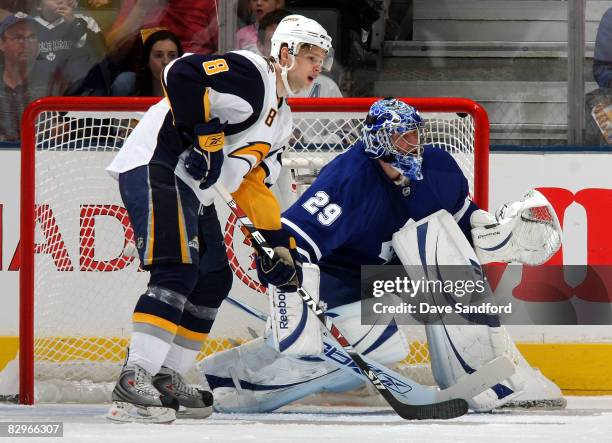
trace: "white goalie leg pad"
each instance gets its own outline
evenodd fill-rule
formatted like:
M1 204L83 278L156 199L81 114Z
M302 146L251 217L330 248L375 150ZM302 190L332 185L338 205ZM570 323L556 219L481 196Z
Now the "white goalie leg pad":
M316 357L297 358L280 353L265 343L264 339L258 338L235 348L217 353L207 357L199 364L199 369L214 394L215 410L222 412L269 412L312 394L323 392L342 392L360 387L364 381ZM395 324L361 325L360 318L360 301L330 310L330 314L347 339L355 343L356 349L383 364L390 365L404 359L409 351L407 340Z
M433 374L436 381L441 388L446 388L455 384L467 373L471 373L498 356L505 355L518 365L520 355L514 346L511 339L503 326L497 327L492 327L477 325L427 325L426 330ZM468 401L470 408L475 411L481 412L488 411L501 406L517 397L524 388L524 381L517 370L513 376L495 385Z
M466 273L465 279L478 280L484 277L476 254L455 221L449 213L443 210L415 223L409 223L393 235L393 247L401 261L413 274L419 269L424 269L419 278L427 278L427 269L437 265L461 265ZM427 325L426 329L433 374L436 381L441 388L447 388L455 384L465 375L473 372L496 357L506 354L505 340L510 338L503 327L491 327L484 325L455 326L454 325ZM478 411L489 410L511 400L522 388L522 383L511 378L474 397L469 403L471 408ZM498 325L497 318L493 317L490 324ZM516 364L517 360L508 355ZM411 275L412 280L418 276Z
M538 265L547 261L560 248L562 240L562 232L557 216L550 202L539 192L535 190L530 190L519 201L503 205L494 215L482 210L478 210L471 214L472 237L476 252L482 264L493 262L518 262L530 265Z
M334 322L342 332L344 336L354 347L360 353L383 365L390 366L405 359L410 351L408 341L402 331L395 322L370 325L361 325L361 301L348 304L328 310L328 314L333 316Z
M215 410L221 412L269 412L314 393L321 392L329 386L339 386L346 384L346 388L350 389L360 384L361 380L351 376L318 358L295 358L279 353L265 343L261 337L235 348L217 353L207 357L199 364L199 369L213 393Z
M504 326L492 328L477 325L461 326L446 325L448 326L427 326L426 328L434 376L442 388L451 385L464 374L465 368L478 367L496 356L504 355L510 358L518 368L514 375L475 397L469 403L471 409L481 412L489 411L500 406L518 408L563 408L566 402L559 387L543 375L539 370L532 368L517 348ZM454 353L461 358L451 358Z
M393 248L403 265L410 266L410 271L420 275L410 275L411 279L427 278L427 267L434 267L438 265L458 265L465 266L470 273L466 278L482 279L482 270L477 256L461 230L451 215L446 210L441 210L417 222L410 221L397 232L393 234L392 241Z
M287 355L296 356L316 356L321 354L323 350L323 342L321 334L321 323L314 313L304 304L302 298L295 292L283 292L270 285L270 315L268 320L266 336L274 349ZM304 263L302 268L303 272L303 287L318 304L319 298L319 288L320 272L318 266L308 263Z

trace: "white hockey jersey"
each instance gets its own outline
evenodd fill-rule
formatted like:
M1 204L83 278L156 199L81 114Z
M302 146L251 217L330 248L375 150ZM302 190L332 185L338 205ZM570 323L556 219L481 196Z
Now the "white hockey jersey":
M224 162L219 179L232 194L242 188L234 197L242 207L248 202L239 202L240 198L253 201L258 200L261 207L256 212L263 214L272 194L259 197L266 193L261 184L271 185L277 179L281 166L280 155L291 134L292 122L290 107L276 96L276 77L273 65L266 59L247 51L233 51L225 54L217 55L187 54L168 65L163 74L166 97L149 109L107 169L116 179L120 173L154 162L174 169L176 175L191 187L203 204L210 205L214 197L214 190L199 190L199 182L191 178L184 168L184 159L187 154L186 147L181 141L180 132L192 134L195 126L215 118L228 123L225 131ZM249 213L249 207L243 208L255 221L262 218ZM269 229L268 223L277 224L271 220L257 226ZM244 184L247 175L251 182L251 187Z

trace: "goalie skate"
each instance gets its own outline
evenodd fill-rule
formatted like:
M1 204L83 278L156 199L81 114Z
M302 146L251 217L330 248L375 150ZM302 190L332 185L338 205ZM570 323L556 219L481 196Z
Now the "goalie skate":
M565 409L567 402L558 386L542 374L537 368L533 368L529 366L525 359L521 356L521 360L517 372L524 380L524 390L518 396L501 406L502 408L517 409Z
M153 377L153 386L163 395L174 398L179 402L179 408L176 414L178 418L197 418L202 419L211 415L213 406L213 396L211 392L198 389L189 385L179 373L167 367L162 367L159 373Z
M108 420L118 423L136 422L145 423L172 423L176 418L176 410L179 404L175 398L161 395L152 384L152 376L145 369L136 366L125 366L112 393L113 404L106 416Z

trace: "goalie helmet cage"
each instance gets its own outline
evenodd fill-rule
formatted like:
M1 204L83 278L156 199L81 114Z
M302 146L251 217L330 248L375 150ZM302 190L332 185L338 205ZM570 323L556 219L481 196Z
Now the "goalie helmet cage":
M128 266L134 258L126 255L129 235L133 236L115 182L103 171L143 113L156 102L158 98L48 97L33 102L25 111L22 120L20 242L19 403L33 405L35 398L35 378L46 376L53 380L70 379L81 383L79 389L88 389L92 374L81 375L84 366L101 367L106 376L117 377L127 340L99 337L107 325L121 315L128 315L118 327L129 338L131 306L123 306L114 294L119 294L130 281L140 279L145 273L135 271L136 266ZM295 129L284 156L283 167L314 176L331 157L344 151L359 137L361 124L369 108L376 98L325 98L321 99L290 99ZM468 178L474 200L482 209L487 209L488 189L489 122L486 112L478 103L463 98L401 98L422 112L428 121L429 141L450 151ZM101 244L113 242L118 236L123 238L122 258L106 261L94 256L92 250L96 237ZM92 221L95 216L110 214L120 221L123 230L106 232ZM69 308L88 304L101 298L115 309L106 313L98 307L87 313L72 314ZM77 221L68 221L62 207L69 204L71 198L76 198ZM96 278L101 273L95 271L113 271L113 287ZM209 353L235 343L218 340L202 352ZM94 330L78 330L82 326L67 325L76 317ZM70 256L70 244L74 244L80 260L73 266ZM55 268L50 271L36 258L43 253ZM72 272L76 267L87 270L85 278ZM36 242L37 227L45 241ZM98 184L96 175L103 177ZM71 279L77 280L73 289Z

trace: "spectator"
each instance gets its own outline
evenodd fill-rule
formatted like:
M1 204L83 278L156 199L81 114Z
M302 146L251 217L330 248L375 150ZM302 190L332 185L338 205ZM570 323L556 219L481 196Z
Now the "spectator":
M216 0L122 0L119 12L111 30L106 35L106 40L109 50L106 57L91 70L83 82L70 93L74 95L124 95L135 79L123 78L117 82L117 77L127 71L137 72L142 51L141 29L165 28L177 36L184 51L211 54L217 52L218 36ZM100 0L104 6L106 0Z
M0 22L4 20L8 16L20 11L30 13L34 10L34 6L35 0L0 0Z
M237 7L237 18L238 20L237 25L238 29L244 26L246 26L252 23L252 15L250 9L250 0L238 0Z
M5 18L0 25L0 49L3 55L2 65L0 69L2 75L0 85L0 141L19 141L20 131L20 120L25 107L31 102L44 96L58 94L56 83L52 81L52 74L37 59L39 52L39 43L32 18L21 11Z
M178 36L185 52L194 52L204 54L216 53L218 46L218 27L216 2L212 0L123 0L117 17L113 27L107 36L107 43L109 47L116 48L131 40L138 34L138 30L157 27L164 27Z
M599 88L587 93L585 98L586 118L584 136L584 144L591 146L608 146L612 144L612 101L612 6L602 16L597 32L594 51L593 66L593 75Z
M249 8L254 21L254 23L239 29L236 34L236 49L243 49L262 54L269 55L269 51L266 53L260 53L257 46L258 33L258 29L260 25L260 20L267 14L284 7L284 0L249 0Z
M359 54L354 51L356 41L366 50L368 46L368 40L363 37L372 35L372 26L375 21L379 19L382 6L382 2L374 0L287 0L287 6L289 9L296 8L307 8L315 11L318 9L337 9L341 15L341 20L339 24L339 36L332 34L336 51L336 61L341 63L345 67L354 67L360 60ZM307 15L303 10L299 13Z
M111 0L88 0L88 6L92 8L100 8L106 6L108 6L111 2Z
M71 84L76 82L83 78L90 68L95 64L97 56L96 51L103 51L102 38L99 27L89 16L87 21L82 14L75 14L74 8L78 5L76 0L37 0L37 7L38 15L34 17L39 43L41 58L49 65L48 70L57 72L61 69L63 73L63 77Z
M608 88L612 87L612 6L602 16L597 32L594 50L593 69L593 75L600 88Z
M119 75L114 82L112 88L112 95L119 96L163 96L163 92L161 84L161 73L164 67L173 60L183 55L183 51L181 43L175 34L163 28L155 28L141 31L143 44L143 48L138 66L136 72L124 72Z
M279 22L285 17L292 13L284 8L280 8L266 14L260 19L257 34L257 52L266 57L270 55L271 49L271 38Z
M91 16L80 13L79 10L78 0L70 0L72 7L75 11L74 16L85 21L87 25L88 32L94 33L96 37L103 43L104 39L101 28L97 21ZM84 36L85 39L88 36Z
M277 9L268 13L260 19L257 34L257 43L258 53L267 56L270 54L270 44L271 38L279 22L285 17L292 14L285 9ZM335 81L326 75L320 74L314 81L311 87L294 96L296 97L342 97L342 93Z

